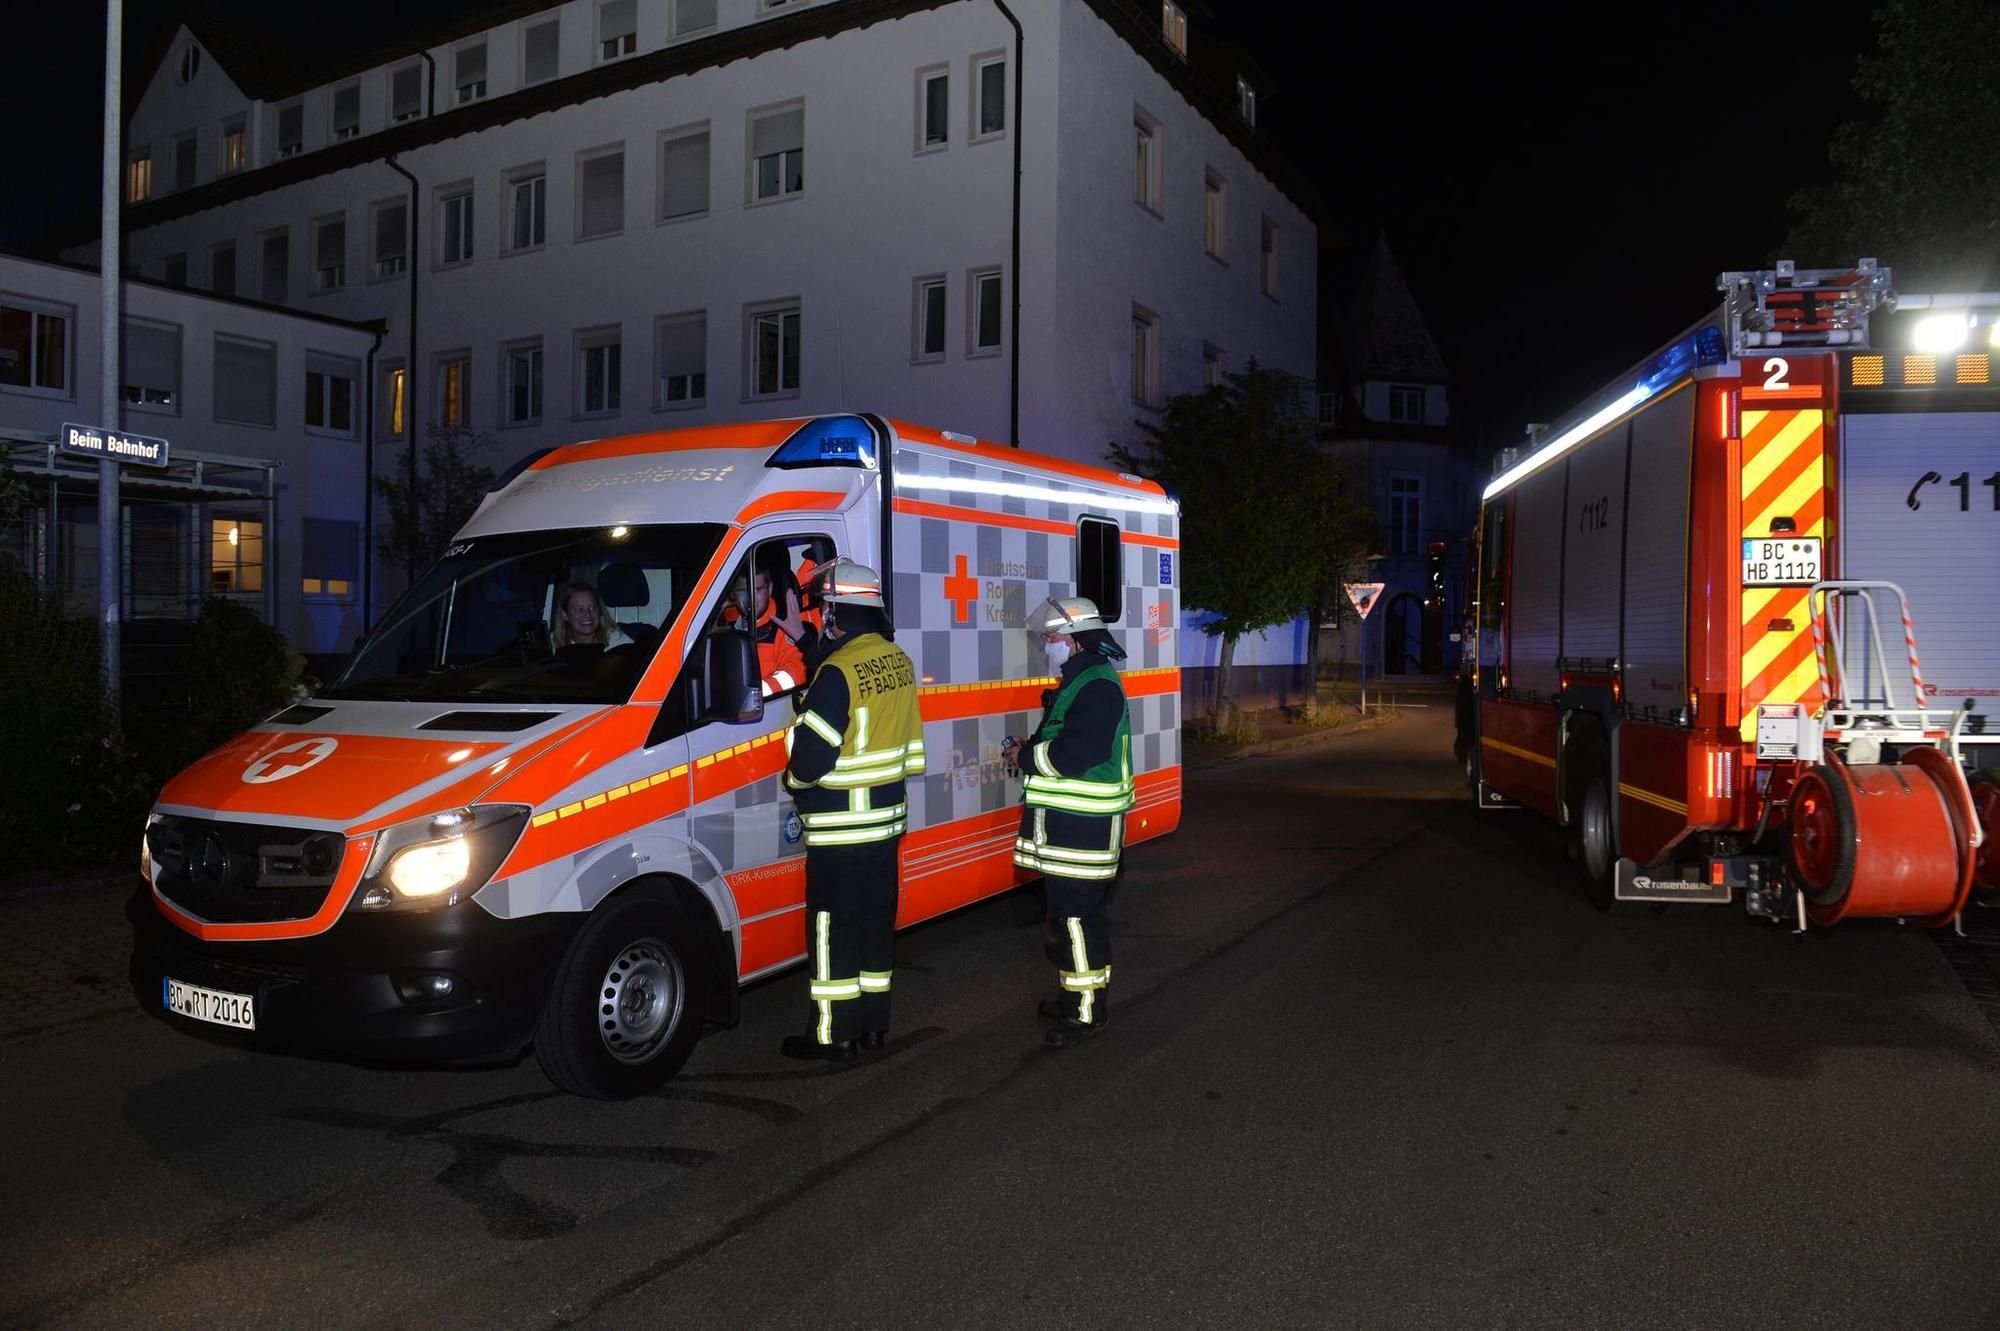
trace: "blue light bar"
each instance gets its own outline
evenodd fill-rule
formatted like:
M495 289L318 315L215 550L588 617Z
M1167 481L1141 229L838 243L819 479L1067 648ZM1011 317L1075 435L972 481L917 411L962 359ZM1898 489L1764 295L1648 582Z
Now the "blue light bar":
M839 466L872 469L876 468L876 439L872 427L861 416L842 415L817 418L804 424L767 459L766 466L781 469L829 466Z
M1691 374L1696 368L1720 364L1728 357L1721 328L1708 323L1684 335L1639 369L1635 383L1490 482L1483 493L1482 503L1492 499L1668 387Z

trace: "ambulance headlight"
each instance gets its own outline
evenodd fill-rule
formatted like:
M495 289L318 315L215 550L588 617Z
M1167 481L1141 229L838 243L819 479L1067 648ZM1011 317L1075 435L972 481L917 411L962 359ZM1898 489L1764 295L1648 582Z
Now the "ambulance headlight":
M483 887L513 848L527 824L529 809L518 805L483 805L450 810L400 824L382 832L364 873L358 905L362 910L431 909L451 905Z

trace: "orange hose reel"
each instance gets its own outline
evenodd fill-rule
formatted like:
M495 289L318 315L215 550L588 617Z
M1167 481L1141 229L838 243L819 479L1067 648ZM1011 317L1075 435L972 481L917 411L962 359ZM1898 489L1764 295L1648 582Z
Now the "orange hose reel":
M1896 762L1850 766L1836 759L1808 770L1794 783L1790 801L1792 866L1812 922L1828 926L1848 918L1891 917L1914 918L1930 928L1947 924L1962 909L1973 884L1977 858L1972 842L1981 817L1959 766L1937 748L1923 747L1908 751Z

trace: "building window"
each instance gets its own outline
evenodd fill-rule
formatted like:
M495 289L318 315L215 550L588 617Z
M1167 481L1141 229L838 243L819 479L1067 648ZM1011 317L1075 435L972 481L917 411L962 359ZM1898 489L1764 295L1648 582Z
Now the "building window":
M1210 257L1223 258L1226 240L1227 186L1221 178L1210 171L1205 179L1204 250Z
M672 13L672 35L680 37L714 28L717 23L717 0L673 0Z
M173 141L174 181L173 188L177 191L187 190L195 186L197 174L197 141L193 131L177 136Z
M803 106L795 106L786 109L752 114L750 133L752 161L752 199L764 200L795 195L803 189Z
M301 561L302 575L301 592L307 596L346 600L354 599L358 577L360 525L354 521L307 517L303 519Z
M407 413L407 373L402 365L393 363L382 366L381 399L383 433L386 437L399 438L404 436Z
M751 397L771 397L798 393L800 384L801 340L801 316L798 304L753 309L750 320Z
M700 406L706 401L706 316L705 311L663 317L656 323L656 408Z
M408 262L409 233L407 200L402 199L380 201L373 206L373 230L372 277L377 280L396 277L406 271Z
M1125 581L1122 563L1122 545L1118 523L1107 519L1084 517L1079 520L1074 548L1076 555L1076 584L1079 594L1091 600L1098 610L1100 619L1107 624L1117 623L1122 618L1122 596Z
M523 86L537 84L557 77L560 66L560 23L556 18L525 27L523 33Z
M947 279L943 274L915 278L913 321L913 360L919 362L936 362L944 359L946 347L947 309Z
M1418 478L1406 476L1394 476L1390 483L1389 527L1388 542L1391 554L1408 555L1417 553L1420 548L1420 516L1421 482Z
M244 121L240 116L223 123L221 144L221 168L224 173L232 173L243 170L248 164L247 135Z
M1257 97L1255 90L1245 77L1239 76L1237 80L1237 91L1240 117L1249 125L1254 127L1256 120Z
M1318 424L1323 427L1332 427L1336 422L1336 396L1334 392L1323 391L1318 394Z
M360 86L358 82L336 89L332 96L332 134L335 141L343 141L358 136L360 132Z
M1161 16L1162 34L1164 40L1182 57L1187 56L1187 21L1184 9L1172 0L1163 0Z
M510 254L542 248L546 239L546 173L540 164L529 167L519 168L508 177L508 247Z
M235 242L231 241L212 246L210 253L210 266L209 288L216 296L233 297L237 291L237 248Z
M1005 55L977 57L973 63L972 91L974 99L973 140L977 141L993 137L1006 132L1008 96Z
M580 240L619 233L623 228L624 183L623 150L620 146L579 156L578 177L579 212L577 234Z
M621 409L622 393L622 329L613 327L580 332L577 337L577 373L576 412L584 416L617 414Z
M131 203L143 202L151 196L152 184L152 163L149 148L142 147L133 151L126 170L126 202Z
M603 0L598 7L598 33L600 60L610 61L631 55L636 52L636 11L635 0Z
M289 255L288 230L282 229L265 234L261 239L260 268L260 296L263 301L273 304L286 304L289 297Z
M0 386L64 395L70 392L70 372L72 311L65 307L30 305L10 297L0 301Z
M1391 385L1388 391L1389 421L1397 423L1422 424L1425 417L1425 391L1421 386Z
M275 344L242 340L219 335L214 340L213 369L213 414L217 420L267 427L276 426L276 351Z
M1203 388L1213 388L1222 386L1224 382L1225 368L1224 352L1220 348L1208 343L1204 343L1203 352Z
M392 70L390 77L390 118L392 123L404 123L422 115L422 65L415 63L409 63Z
M1151 311L1135 305L1132 314L1131 386L1132 399L1135 403L1147 407L1157 406L1159 399L1159 360L1160 326L1159 316Z
M525 425L539 423L543 414L543 346L540 338L509 344L502 349L504 378L503 423L507 425Z
M182 370L181 333L178 327L127 320L123 321L120 358L122 374L122 400L129 405L160 409L177 413L180 407Z
M188 266L187 257L183 252L165 256L162 260L162 280L165 285L178 288L185 288L188 284Z
M917 76L917 151L923 151L947 147L949 138L949 72L947 68L937 67L918 71Z
M1003 279L1000 269L973 271L970 277L969 302L970 327L968 355L975 356L999 354L1002 344L1003 314Z
M354 362L308 353L306 366L304 422L309 429L351 436L354 430L354 400L358 371Z
M1278 298L1279 275L1278 233L1276 224L1268 217L1263 217L1261 224L1260 248L1261 268L1261 283L1263 294L1274 299Z
M485 98L487 90L487 44L483 39L475 43L459 48L454 53L454 84L457 104L462 105Z
M672 131L662 139L660 185L660 221L704 215L710 208L710 130L705 124L691 131Z
M343 214L315 221L315 293L325 293L340 290L345 286L345 219Z
M209 589L212 594L261 593L263 589L264 531L262 522L254 519L223 516L211 519L211 568Z
M474 196L469 186L454 186L440 195L439 218L439 266L450 266L469 262L473 255L474 237Z
M277 113L277 133L278 155L280 159L293 157L303 150L303 103L295 102L279 109Z
M1159 122L1144 111L1135 109L1134 123L1135 145L1135 201L1157 213L1162 211L1162 159L1161 128Z
M182 51L177 67L177 77L180 84L185 85L190 84L199 72L202 60L200 47L190 42Z
M469 379L470 361L468 353L460 351L439 357L436 363L437 403L437 419L440 426L447 429L455 429L469 426Z

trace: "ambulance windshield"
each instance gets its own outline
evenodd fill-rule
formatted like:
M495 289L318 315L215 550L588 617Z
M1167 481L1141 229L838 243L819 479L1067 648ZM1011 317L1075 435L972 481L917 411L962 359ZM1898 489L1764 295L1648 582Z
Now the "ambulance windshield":
M496 703L619 703L628 697L723 537L719 523L664 526L616 526L481 536L458 542L394 605L323 698Z

